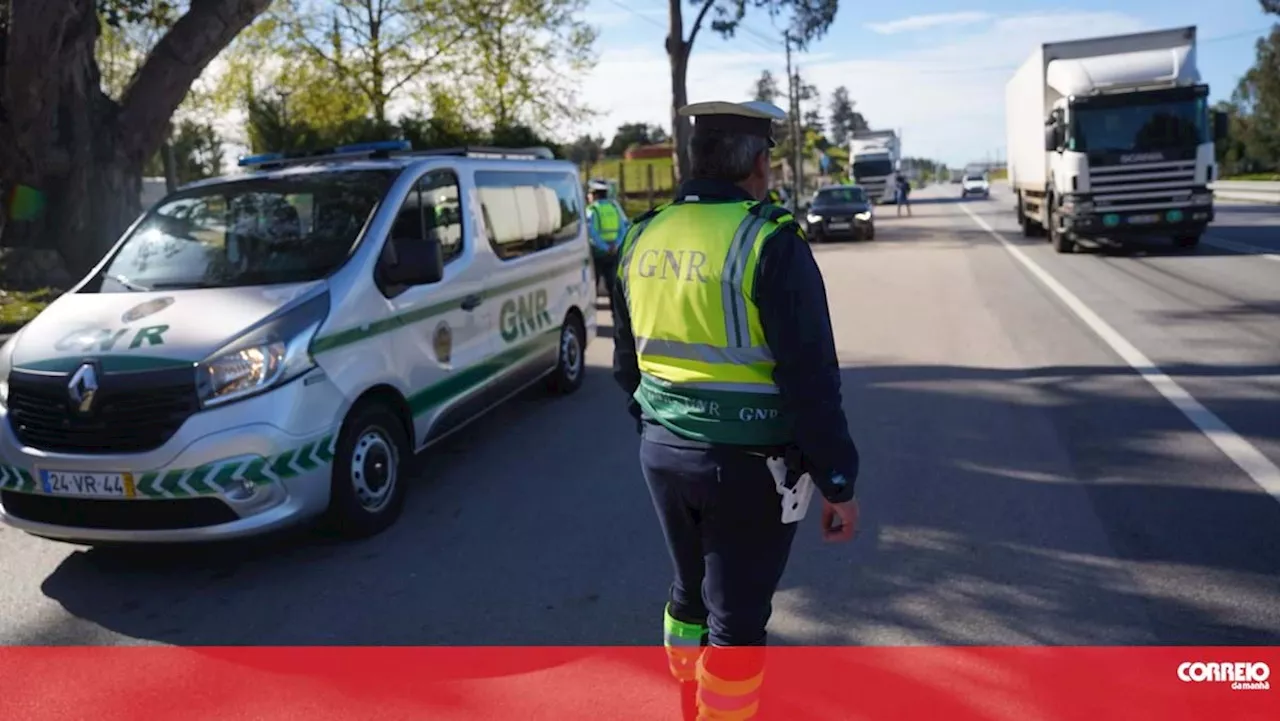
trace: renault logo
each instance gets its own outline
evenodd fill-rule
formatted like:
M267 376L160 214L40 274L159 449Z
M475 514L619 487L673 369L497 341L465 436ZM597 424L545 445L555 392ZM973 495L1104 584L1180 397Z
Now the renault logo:
M80 413L85 414L89 413L92 409L95 397L99 387L96 370L93 364L85 363L71 376L68 386L70 400Z

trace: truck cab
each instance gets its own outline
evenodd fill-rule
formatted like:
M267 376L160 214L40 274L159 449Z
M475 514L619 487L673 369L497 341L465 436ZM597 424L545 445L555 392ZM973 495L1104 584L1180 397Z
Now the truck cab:
M1007 92L1010 151L1010 182L1016 194L1018 218L1026 236L1045 232L1059 252L1074 252L1078 240L1107 238L1122 241L1139 238L1170 237L1179 247L1194 247L1213 217L1213 196L1207 185L1214 180L1214 141L1225 133L1225 118L1209 111L1209 86L1200 83L1195 63L1195 28L1181 29L1043 45L1012 79Z

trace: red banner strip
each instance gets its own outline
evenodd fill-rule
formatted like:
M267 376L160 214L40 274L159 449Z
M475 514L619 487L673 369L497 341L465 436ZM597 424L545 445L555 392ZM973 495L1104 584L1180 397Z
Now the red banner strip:
M669 674L663 648L507 647L450 648L78 647L9 647L0 649L0 718L27 721L182 719L186 721L377 720L642 720L681 719L679 689ZM1148 648L972 647L842 648L775 647L768 649L761 718L797 720L922 719L956 721L1274 721L1280 717L1280 689L1271 689L1270 669L1280 669L1280 648Z

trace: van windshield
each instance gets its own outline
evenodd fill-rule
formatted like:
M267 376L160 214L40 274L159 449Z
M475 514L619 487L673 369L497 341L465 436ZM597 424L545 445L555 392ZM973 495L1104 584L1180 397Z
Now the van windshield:
M104 270L102 292L246 286L304 282L325 277L344 263L367 222L400 171L381 169L325 172L286 178L267 178L214 184L176 193L157 204L133 230Z

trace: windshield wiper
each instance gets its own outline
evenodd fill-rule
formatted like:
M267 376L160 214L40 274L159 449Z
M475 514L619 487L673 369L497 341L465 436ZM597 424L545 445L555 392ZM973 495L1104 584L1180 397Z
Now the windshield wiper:
M140 292L146 292L151 290L151 289L132 282L122 275L110 275L104 272L100 275L105 279L111 280L127 288L131 291Z

